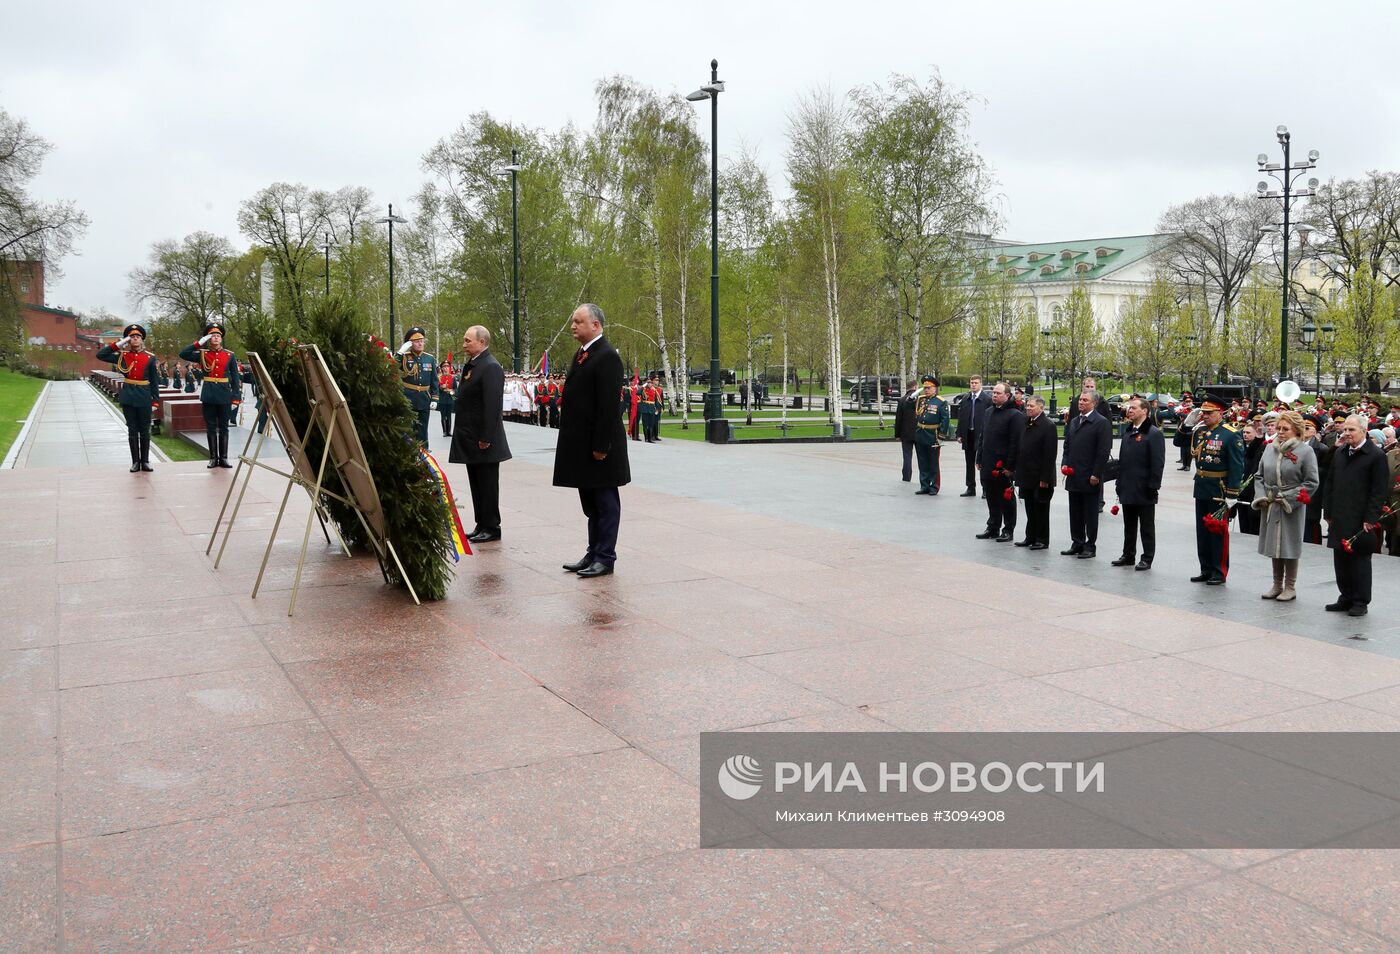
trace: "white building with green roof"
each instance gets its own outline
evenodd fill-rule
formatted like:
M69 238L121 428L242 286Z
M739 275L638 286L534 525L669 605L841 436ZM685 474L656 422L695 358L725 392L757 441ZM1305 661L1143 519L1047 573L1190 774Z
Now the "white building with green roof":
M1040 326L1048 329L1059 317L1061 308L1076 284L1084 283L1096 317L1105 330L1111 328L1131 300L1146 295L1153 277L1155 255L1173 239L1171 234L1157 234L1081 239L1044 243L1008 243L995 240L979 250L970 270L965 275L964 285L973 285L1000 274L1008 280L1017 299L1025 302L1028 309L1033 309Z

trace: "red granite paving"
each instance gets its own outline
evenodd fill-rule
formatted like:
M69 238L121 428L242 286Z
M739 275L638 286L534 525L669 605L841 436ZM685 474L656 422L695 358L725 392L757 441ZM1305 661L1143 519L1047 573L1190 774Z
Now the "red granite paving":
M347 559L314 531L295 618L285 615L307 502L296 493L257 601L249 595L280 493L274 477L258 475L217 572L203 552L230 473L174 464L137 478L111 468L0 472L0 507L14 516L0 542L0 741L0 951L168 951L990 950L1027 943L1048 950L1387 950L1400 941L1400 863L1383 851L1284 852L830 851L698 850L697 733L721 728L808 731L1356 727L1400 718L1400 663L1042 579L1038 581L651 491L626 489L618 575L584 582L557 569L582 553L583 525L573 493L550 488L547 467L516 461L504 486L505 539L464 560L447 601L421 607L382 585L372 558ZM931 571L957 595L911 599Z

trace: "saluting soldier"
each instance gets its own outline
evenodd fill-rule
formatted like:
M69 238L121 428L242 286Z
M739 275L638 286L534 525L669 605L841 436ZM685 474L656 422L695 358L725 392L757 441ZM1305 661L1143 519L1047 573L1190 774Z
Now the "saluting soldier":
M406 330L403 343L399 350L400 379L404 394L417 416L415 436L425 447L428 443L428 423L433 400L439 396L438 369L434 357L425 352L426 335L423 328L415 326Z
M641 407L643 437L646 442L659 442L659 425L662 401L661 391L657 380L653 377L648 379L643 391L643 401Z
M923 389L915 401L914 412L914 448L919 471L920 490L915 491L916 495L938 495L941 485L940 457L941 453L941 436L947 431L950 421L949 403L937 396L938 382L935 376L927 374L922 377Z
M223 348L223 327L218 323L210 322L205 325L203 337L180 351L181 359L190 362L202 378L200 397L210 458L207 468L228 468L229 418L230 408L241 404L242 388L238 362L235 353Z
M171 373L171 387L178 392L184 389L184 382L182 372L180 366L177 361Z
M1223 585L1228 575L1228 508L1239 495L1243 477L1245 452L1239 432L1223 423L1223 415L1228 403L1214 394L1207 394L1199 405L1200 416L1192 433L1192 453L1196 466L1193 482L1193 496L1195 501L1197 549L1201 573L1190 580L1211 585ZM1224 508L1227 516L1223 522L1207 522L1207 518Z
M139 324L129 324L123 331L123 338L115 344L104 345L96 354L97 359L115 365L117 371L123 375L123 382L118 394L118 402L122 409L127 426L129 446L132 460L130 473L153 471L149 463L152 411L159 406L159 377L158 364L153 354L145 349L146 330Z

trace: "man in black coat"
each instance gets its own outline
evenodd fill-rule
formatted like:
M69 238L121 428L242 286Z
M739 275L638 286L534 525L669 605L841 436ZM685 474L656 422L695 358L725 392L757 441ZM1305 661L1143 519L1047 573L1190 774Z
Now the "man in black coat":
M958 408L958 423L956 436L964 451L966 464L966 490L961 496L974 496L976 492L975 474L977 450L977 437L976 430L984 414L991 405L990 395L982 389L982 379L974 374L969 380L970 389Z
M581 305L571 316L571 332L581 346L571 361L565 378L553 480L555 486L578 488L582 509L588 520L588 548L583 558L562 568L585 578L613 574L621 509L618 488L630 482L626 432L615 410L624 374L621 358L603 336L604 314L596 304Z
M978 539L994 539L998 542L1012 541L1016 519L1016 506L1011 477L1016 469L1026 417L1015 405L1009 384L999 381L993 388L990 408L979 422L977 437L977 466L980 472L989 515L986 530L976 535Z
M901 444L902 454L902 480L910 483L912 476L912 464L916 428L914 418L915 403L922 389L912 387L897 403L895 415L895 433Z
M1045 411L1045 399L1038 394L1028 397L1026 405L1026 423L1016 463L1015 480L1026 509L1026 529L1024 539L1016 542L1016 546L1027 546L1034 550L1048 549L1050 504L1055 488L1059 438L1056 424Z
M1128 427L1121 439L1119 454L1119 473L1116 483L1124 521L1124 544L1121 556L1111 562L1115 566L1133 565L1136 558L1138 532L1140 527L1142 540L1142 558L1136 564L1136 570L1150 570L1155 554L1155 513L1165 465L1165 441L1162 431L1151 422L1148 404L1142 397L1135 397L1128 402L1126 409Z
M463 347L469 357L457 383L454 403L457 416L449 454L449 462L466 464L476 524L468 539L472 543L499 541L501 537L501 519L499 507L499 464L511 458L502 419L504 371L489 350L491 333L483 326L473 326L464 333Z
M1339 600L1324 607L1329 611L1345 611L1355 618L1366 615L1372 592L1371 556L1378 549L1374 529L1378 527L1389 492L1389 468L1383 451L1368 439L1366 417L1353 415L1346 418L1332 456L1329 479L1326 485L1323 514L1328 526L1328 547L1333 549L1336 580L1340 594Z
M1095 410L1097 393L1087 389L1078 397L1078 413L1071 417L1066 428L1062 464L1066 474L1065 485L1069 498L1071 545L1062 555L1075 555L1082 559L1095 557L1103 478L1112 442L1110 423Z

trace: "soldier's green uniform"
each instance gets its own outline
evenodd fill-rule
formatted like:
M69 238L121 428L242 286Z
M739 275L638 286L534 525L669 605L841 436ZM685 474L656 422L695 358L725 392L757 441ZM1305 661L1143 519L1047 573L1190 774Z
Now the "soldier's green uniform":
M949 403L935 394L931 396L921 393L916 400L914 416L915 427L914 448L919 468L920 494L938 495L941 485L940 459L941 451L940 442L950 423ZM938 384L932 378L925 378L925 383Z
M428 424L433 400L439 397L438 368L434 357L426 352L415 354L412 350L398 356L401 383L404 394L417 416L415 435L422 445L428 445ZM408 343L417 340L426 340L423 328L414 326L405 333L404 342Z
M1193 581L1217 585L1224 583L1228 575L1229 563L1228 513L1224 524L1213 529L1206 522L1206 518L1233 502L1240 492L1243 477L1245 453L1242 438L1234 429L1222 423L1212 428L1202 423L1192 433L1192 455L1196 462L1193 488L1196 516L1196 536L1200 573ZM1200 404L1203 410L1223 410L1225 405L1218 398L1208 397Z
M234 352L222 348L223 326L216 322L209 322L205 324L204 337L181 350L180 358L195 365L195 372L201 383L200 398L210 459L207 467L230 468L228 457L230 410L241 403L242 387L238 361ZM210 348L201 343L217 335L218 341L208 341Z
M147 350L130 351L113 344L105 344L96 354L97 359L115 365L123 380L117 399L127 424L129 447L132 460L130 472L152 472L149 460L152 413L160 401L158 364L154 355ZM147 337L144 327L138 324L130 324L123 330L123 338L128 340L139 336L143 343Z

